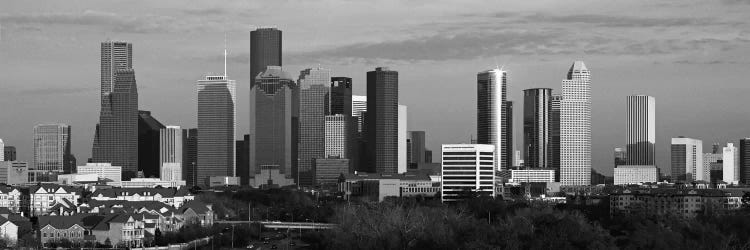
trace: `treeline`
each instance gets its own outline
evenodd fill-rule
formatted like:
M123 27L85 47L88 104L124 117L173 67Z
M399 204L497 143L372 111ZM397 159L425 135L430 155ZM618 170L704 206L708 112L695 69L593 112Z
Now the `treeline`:
M750 213L743 211L730 215L704 217L688 220L670 216L630 215L611 218L601 210L608 209L607 205L590 206L586 212L580 207L552 206L541 203L507 202L485 198L477 198L458 205L444 205L434 202L421 203L410 200L393 200L381 203L336 206L331 221L340 225L331 230L306 233L303 238L314 249L750 249Z

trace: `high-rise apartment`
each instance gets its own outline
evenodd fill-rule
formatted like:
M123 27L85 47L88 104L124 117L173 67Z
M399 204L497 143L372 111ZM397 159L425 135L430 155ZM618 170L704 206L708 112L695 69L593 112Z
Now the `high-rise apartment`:
M278 66L268 66L264 72L260 73L251 87L250 102L250 121L249 125L250 145L249 163L250 167L249 175L251 179L260 174L262 170L267 170L277 169L285 178L292 179L299 184L297 162L299 111L299 89L293 77Z
M503 147L503 121L505 121L503 105L506 100L507 76L507 72L498 68L477 73L477 143L494 145L494 149L497 151L495 155L496 170L501 170L499 163L503 161L503 155L499 153Z
M562 94L560 120L560 180L563 185L590 185L591 181L591 87L590 72L585 65L583 61L575 61L569 70L566 79L562 81Z
M550 164L549 157L551 156L550 149L550 118L551 88L535 88L524 90L524 107L523 114L524 136L524 142L523 147L525 168L549 168Z
M442 189L441 198L443 202L450 202L468 198L471 193L476 193L491 197L495 197L495 182L496 178L495 171L495 157L496 151L494 145L478 144L442 144L442 181L441 185Z
M298 82L299 88L299 156L298 170L300 175L298 184L302 186L313 186L314 182L315 172L312 168L313 160L317 158L325 158L325 134L326 96L330 93L331 73L330 69L316 68L301 70Z
M643 95L633 95L627 97L627 108L626 112L627 122L627 126L626 130L627 136L627 165L655 165L655 101L654 97Z
M236 84L234 80L230 80L226 74L220 76L207 76L203 79L197 81L198 108L197 121L198 128L200 132L197 136L197 148L196 185L208 186L210 177L221 176L235 177L235 144L236 112L235 108L236 100Z
M266 70L266 66L282 66L282 31L275 28L259 28L250 32L250 82L251 88L256 82L256 78L258 74Z
M379 67L372 71L367 72L367 109L366 120L367 132L368 160L369 164L368 171L387 174L397 173L399 164L398 157L399 152L398 137L399 122L398 93L399 88L398 79L398 72L385 67Z
M702 141L697 139L680 137L671 139L671 172L672 182L677 183L690 183L694 181L710 181L704 178Z
M94 138L94 145L92 149L93 162L98 163L111 163L112 165L121 166L124 180L128 180L133 177L138 169L138 96L134 70L130 69L119 69L114 72L113 91L104 93L102 105L100 113L100 121L96 128L96 132Z
M35 170L41 170L57 172L59 174L72 172L75 166L71 166L71 126L64 124L39 124L34 127L34 161L33 166Z

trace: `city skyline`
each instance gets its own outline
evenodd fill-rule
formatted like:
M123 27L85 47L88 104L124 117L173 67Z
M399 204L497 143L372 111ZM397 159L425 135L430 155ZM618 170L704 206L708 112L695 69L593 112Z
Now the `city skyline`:
M471 127L473 94L460 93L459 86L465 88L471 84L475 72L494 64L494 59L488 54L497 55L509 72L509 100L520 101L520 90L537 84L559 91L559 75L569 62L581 58L596 72L593 94L593 168L602 173L611 173L611 149L622 144L623 132L609 132L623 130L622 97L634 93L645 93L659 98L657 133L657 165L663 170L669 166L669 138L681 135L702 140L705 144L732 142L747 137L745 113L741 109L724 111L740 100L743 87L728 83L742 83L747 77L740 69L748 63L730 54L747 50L748 30L743 30L727 35L724 30L733 26L720 24L743 22L735 17L747 5L724 3L718 9L737 9L720 17L704 19L709 13L692 18L658 17L648 13L628 19L614 19L626 24L601 22L597 24L615 30L628 28L622 26L640 24L651 30L667 27L684 28L680 21L703 20L702 27L718 26L720 35L710 41L710 31L696 30L689 39L676 41L684 46L695 46L704 53L692 58L679 48L680 53L654 53L654 59L638 59L637 55L630 54L620 62L610 62L602 52L556 54L542 51L528 59L505 58L522 53L489 53L485 56L467 59L465 55L455 55L455 59L429 57L431 53L407 54L411 59L390 53L393 47L381 47L386 52L382 59L361 52L360 58L373 58L374 62L343 66L328 62L323 65L334 70L334 75L353 77L356 94L364 94L364 72L378 65L390 66L402 74L401 102L410 107L409 130L423 130L433 135L427 148L436 148L445 143L467 142L471 135L477 136ZM23 34L21 30L43 23L45 12L31 11L27 19L18 18L27 7L11 4L7 12L0 11L0 18L3 22L1 48L0 72L8 76L8 91L2 93L2 106L21 105L32 115L21 115L18 111L8 110L6 114L18 119L3 119L0 127L7 128L0 137L19 150L19 159L30 161L32 144L29 128L38 123L59 122L71 124L78 131L73 139L73 152L82 163L89 156L98 100L89 88L98 89L95 54L99 42L110 36L133 43L139 71L138 79L143 109L149 110L166 123L195 128L192 117L196 110L177 108L194 106L191 84L198 76L193 72L204 72L220 60L216 48L221 47L221 38L200 42L213 45L211 55L208 47L196 53L195 63L178 70L185 62L169 65L164 74L148 67L175 60L172 54L185 48L171 48L162 43L150 44L149 29L129 33L125 24L109 33L87 32L74 44L56 44L65 49L47 54L52 47L41 47L24 59L16 51L24 51L18 42L38 43L33 34ZM345 47L328 39L336 36L313 35L309 32L302 32L291 23L278 25L285 33L285 51L292 51L289 62L290 72L316 64L315 57L302 57L307 53L318 53L324 46ZM251 28L242 25L228 31L230 49L240 51L230 59L239 64L230 68L230 75L237 75L238 86L247 83L247 44L238 38L246 39ZM76 66L59 64L64 72L56 77L63 86L20 68L31 63L38 63L38 57L49 58L50 62L66 60L84 61ZM108 18L101 12L125 16L138 16L111 10L97 10L95 5L89 9L61 8L61 12ZM246 86L238 91L238 135L244 134L247 126L242 102L247 103ZM567 8L556 16L561 23L579 18L577 22L596 26L596 16L573 16ZM419 97L421 90L432 85L437 97L455 93L445 104ZM670 50L658 43L669 39L657 34L656 43L630 41L635 49ZM319 39L310 51L303 53L307 46L294 39L301 37ZM56 93L65 105L47 106L48 93ZM724 73L720 77L696 75L706 67ZM497 18L524 18L524 7L512 6L521 16L508 13ZM61 22L59 26L73 31L83 25L75 22ZM330 52L334 56L352 54L356 47L340 52ZM20 75L37 84L18 85ZM701 102L689 103L680 96L698 97ZM520 116L516 115L514 129L519 132ZM67 54L84 51L79 58L71 58ZM165 95L164 89L168 86L177 90ZM683 114L677 110L693 110L695 114ZM480 13L476 13L476 22L484 21ZM707 81L720 83L701 87ZM684 88L677 90L669 86L677 84ZM453 117L449 122L435 117ZM608 9L595 4L594 10ZM611 41L604 41L604 46L613 46ZM377 60L393 60L392 65ZM407 64L409 60L417 60L414 66ZM399 43L385 41L383 46ZM439 41L444 36L436 35L434 40ZM456 15L467 11L458 8ZM33 68L49 68L40 64ZM728 46L730 52L719 49ZM519 148L520 142L516 139L514 144ZM196 46L201 43L192 43L186 46ZM166 52L154 53L157 48ZM517 131L514 137L522 138ZM428 68L424 64L436 64Z

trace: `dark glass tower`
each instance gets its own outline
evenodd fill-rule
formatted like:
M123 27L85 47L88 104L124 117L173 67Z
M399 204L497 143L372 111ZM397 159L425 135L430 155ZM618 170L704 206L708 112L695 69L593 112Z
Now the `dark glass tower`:
M153 117L151 115L151 111L139 111L138 124L138 170L143 171L144 177L151 177L155 178L160 177L160 154L159 156L160 148L159 149L160 142L160 129L164 129L166 127Z
M345 140L346 156L349 160L349 168L350 172L353 172L359 162L359 154L360 150L358 140L357 120L353 117L352 86L352 78L346 77L331 77L330 92L326 98L326 115L344 115L346 136Z
M750 138L743 138L745 139L740 139L739 144L739 157L740 179L740 183L746 184L746 185L750 184Z
M275 28L259 28L250 32L250 80L251 86L256 83L255 79L257 75L265 70L267 66L282 66L282 32Z
M314 184L315 169L312 168L314 159L320 159L325 158L325 122L326 108L325 110L326 97L329 93L329 86L331 82L330 70L319 68L301 70L298 83L299 87L299 132L299 180L298 185L308 187Z
M298 155L297 151L298 147L299 103L299 88L291 75L284 71L278 66L268 66L268 68L257 77L250 91L250 119L249 128L250 134L249 175L252 179L256 174L260 174L263 169L277 169L288 178L298 181L297 168Z
M190 129L182 129L183 157L182 161L183 167L183 177L188 187L192 187L197 185L197 173L196 169L197 165L197 139L198 129L194 128Z
M547 88L524 89L524 111L523 109L524 139L523 149L524 155L524 165L528 168L550 168L549 162L550 136L550 117L551 89Z
M249 135L247 134L243 136L243 140L236 141L236 171L235 171L237 175L240 179L240 185L245 186L249 184L249 173L248 175L249 167Z
M561 106L562 96L558 94L553 94L551 98L550 111L550 147L549 154L550 152L549 160L551 168L555 169L556 181L559 181L560 167L560 122Z
M513 157L514 152L513 147L513 101L504 101L502 116L504 117L502 129L503 131L502 145L501 152L502 156L501 169L510 169L513 165Z
M389 70L387 67L379 67L372 71L367 72L367 110L366 117L368 154L370 154L368 171L372 172L393 174L391 173L397 173L398 163L398 72Z
M496 159L495 166L495 170L501 170L502 161L504 163L502 152L504 140L503 124L506 120L503 107L506 100L507 76L507 72L498 68L477 73L477 144L488 144L495 145Z
M425 131L409 131L407 137L407 151L408 169L417 169L425 163L426 137Z
M93 161L97 163L110 163L114 166L122 166L122 172L123 180L128 180L134 176L137 170L138 158L138 97L134 71L130 69L116 71L113 91L105 94L103 103L100 114L100 119L94 141L94 146L92 150Z
M13 146L4 146L4 160L7 161L15 161L16 159L16 148Z

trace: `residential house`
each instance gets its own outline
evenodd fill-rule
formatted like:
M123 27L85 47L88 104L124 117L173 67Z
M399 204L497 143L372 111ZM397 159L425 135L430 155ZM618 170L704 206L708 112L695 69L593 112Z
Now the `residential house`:
M24 206L28 201L28 196L23 193L22 190L17 187L7 186L0 186L0 208L8 208L11 212L16 213L29 212L27 211L23 211L26 206Z
M77 188L53 184L40 184L42 185L33 186L29 188L30 198L30 213L35 216L44 215L48 214L51 209L58 203L76 204L81 194L81 190Z
M198 201L190 201L180 208L180 212L182 213L182 217L186 224L187 223L198 224L205 227L213 225L214 220L214 215L211 204L206 204L202 202Z
M194 197L187 189L183 188L178 189L172 188L113 188L109 189L99 189L93 192L90 199L102 201L120 200L127 201L158 201L169 205L175 208L179 208L186 202L194 199Z

